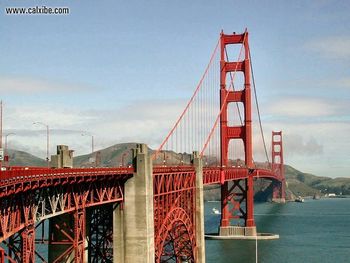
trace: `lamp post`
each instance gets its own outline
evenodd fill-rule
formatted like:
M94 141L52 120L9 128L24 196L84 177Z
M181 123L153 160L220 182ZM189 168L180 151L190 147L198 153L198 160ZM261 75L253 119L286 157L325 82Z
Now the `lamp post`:
M122 154L120 167L124 167L125 157L127 156L128 152L125 152Z
M8 150L8 136L13 135L15 135L15 133L9 133L5 135L5 149L4 149L5 163L6 161L9 162L8 159L7 148ZM7 157L7 161L6 159Z
M163 163L164 168L166 165L166 161L167 155L166 157L166 152L164 152Z
M180 166L183 166L184 164L184 154L183 153L179 153L181 157L180 162Z
M49 168L49 125L46 124L41 122L35 122L32 124L37 125L38 125L38 124L46 127L47 133L47 144L46 142L47 146L47 155L46 159L47 163L47 167Z
M90 136L91 138L91 153L95 152L94 151L94 136L86 133L82 133L81 136Z

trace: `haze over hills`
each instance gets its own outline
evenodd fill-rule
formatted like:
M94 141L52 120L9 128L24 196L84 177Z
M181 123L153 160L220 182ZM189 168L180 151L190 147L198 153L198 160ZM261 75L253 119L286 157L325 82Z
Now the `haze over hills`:
M339 178L321 177L307 173L302 172L288 165L285 165L285 172L287 184L287 196L291 198L295 196L312 196L316 194L332 193L350 195L350 178ZM131 165L132 161L132 149L136 147L136 143L124 143L111 146L93 153L74 157L74 167L92 167L96 165L100 167L114 167L124 165ZM46 161L28 153L21 151L13 150L9 149L10 166L46 166ZM190 163L190 154L179 154L167 151L166 154L159 156L155 163L162 164L165 160L168 165L179 164L181 163L186 164ZM263 180L257 180L255 184L256 195L261 200L268 200L271 195L271 189L269 181ZM209 187L206 192L205 199L210 200L217 199L220 191L217 187ZM208 162L210 166L210 159Z

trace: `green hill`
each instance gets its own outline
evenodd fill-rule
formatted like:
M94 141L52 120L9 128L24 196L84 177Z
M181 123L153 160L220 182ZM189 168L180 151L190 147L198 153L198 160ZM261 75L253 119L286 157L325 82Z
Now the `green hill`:
M321 177L307 173L303 173L288 165L285 165L285 171L286 179L288 187L295 195L308 196L313 195L316 193L334 193L339 194L350 195L350 178L339 178Z
M28 153L23 151L19 151L11 149L8 149L9 161L9 165L12 166L28 166L45 167L47 164L48 163L44 160L40 158Z

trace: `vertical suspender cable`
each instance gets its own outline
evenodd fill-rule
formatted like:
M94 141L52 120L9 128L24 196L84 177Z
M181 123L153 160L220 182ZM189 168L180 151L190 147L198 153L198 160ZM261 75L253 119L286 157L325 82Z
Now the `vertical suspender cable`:
M259 123L261 133L264 147L265 153L268 162L269 164L269 159L266 145L263 131L261 119L259 106L258 102L256 89L255 82L254 74L253 69L251 56L250 49L249 47L248 50L250 62L251 71L252 75L253 85L255 98L257 110Z

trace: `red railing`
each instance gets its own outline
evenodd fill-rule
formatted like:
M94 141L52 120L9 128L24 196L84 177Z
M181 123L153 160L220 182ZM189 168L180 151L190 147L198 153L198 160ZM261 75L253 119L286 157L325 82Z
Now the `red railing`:
M243 179L247 178L249 173L249 170L245 168L227 168L221 169L220 167L216 167L214 168L204 168L203 171L203 183L204 185L215 184L219 184L223 181L231 181ZM266 178L280 180L282 179L280 178L270 170L264 169L254 169L253 171L252 169L253 176L256 178Z
M133 173L134 168L73 168L53 169L30 167L23 167L22 169L18 168L13 169L0 172L0 185L14 180L18 181L45 177L52 177L56 178L61 177L70 177L97 176L125 174Z

